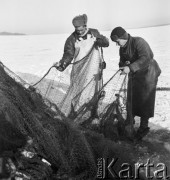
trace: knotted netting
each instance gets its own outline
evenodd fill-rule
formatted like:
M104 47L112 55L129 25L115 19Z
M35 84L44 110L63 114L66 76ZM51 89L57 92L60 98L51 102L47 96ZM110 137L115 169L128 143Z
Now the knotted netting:
M86 119L91 121L95 118L91 117L90 118L86 116L87 112L92 112L94 107L95 108L97 113L97 123L103 124L107 121L109 120L114 121L116 116L118 122L119 121L123 122L126 120L127 116L127 75L122 75L120 71L118 71L105 83L104 83L100 90L92 97L90 101L82 106L77 113L77 117L73 121L79 124L86 123Z
M93 156L90 150L87 142L84 136L74 125L69 123L64 115L58 110L57 106L41 96L36 90L14 73L11 71L1 63L0 68L0 72L1 76L0 81L0 95L1 99L0 106L0 112L4 116L0 115L1 127L2 129L7 127L3 123L9 122L14 129L17 129L20 134L16 135L15 138L18 139L17 137L22 135L31 137L33 139L34 145L33 144L34 153L45 159L53 166L62 173L64 172L70 176L75 176L91 177L95 176L96 168ZM29 168L24 170L28 173L33 173L41 171L41 167L36 169L34 165L34 160L26 160L30 161ZM5 128L4 134L0 134L0 140L2 143L2 139L9 139L9 134L11 134L15 131L10 132ZM37 175L35 179L42 179L41 173ZM16 141L16 145L18 148L17 143L21 143ZM9 149L13 149L13 147L9 147ZM5 119L1 119L2 116ZM8 145L11 146L12 143ZM5 152L5 147L3 147ZM34 170L30 168L34 168Z
M99 82L98 84L99 77L94 76L84 85L78 85L82 82L79 80L73 81L73 84L69 85L65 85L62 80L65 79L66 81L69 76L69 71L67 70L66 74L63 72L58 72L54 67L47 77L56 74L55 79L57 80L48 80L50 81L45 83L49 83L50 89L47 84L48 92L52 91L52 93L46 94L46 97L53 101L57 106L63 113L64 107L68 108L69 106L70 112L68 120L87 128L93 128L93 124L95 123L101 133L103 133L107 138L106 131L110 137L110 133L114 135L113 139L119 139L120 137L125 135L125 121L127 118L127 88L128 76L123 74L120 70L113 72L113 75L109 79L109 80L104 83L102 81L102 77L100 77L100 85L98 88ZM107 129L109 127L116 130L117 135ZM45 80L41 80L43 81L38 84L37 88L41 87L41 83L43 84ZM80 65L85 62L80 61ZM56 91L60 89L60 92ZM76 89L78 93L75 93ZM61 96L61 92L64 92ZM84 77L81 78L84 80ZM75 77L79 77L78 75Z
M89 120L88 115L86 119L87 112L90 112L93 107L97 107L98 119L104 126L105 131L116 136L116 135L107 130L114 130L116 119L123 121L126 118L127 76L121 74L120 70L114 73L114 74L88 102L83 104L79 109L75 118L71 121L59 110L58 106L39 94L38 89L34 89L26 82L6 67L1 64L0 69L1 78L0 79L0 95L1 99L0 104L0 113L4 114L0 116L1 124L0 128L5 128L7 127L3 125L4 121L8 122L14 127L27 136L31 136L34 140L34 147L35 153L46 159L52 166L38 166L33 159L26 159L28 166L22 167L27 174L32 178L26 178L29 179L54 179L95 179L97 170L96 166L98 158L119 157L119 162L115 168L115 172L119 172L121 163L128 162L134 167L134 162L137 162L139 156L134 151L134 147L130 147L125 143L116 143L103 137L107 137L107 133L103 135L86 129L81 130L76 124L82 124ZM55 90L59 87L62 88L63 83L65 85L65 91L62 89L66 94L68 86L62 82L60 85L56 76L56 82L50 79L46 79L47 84L52 82L51 91L49 87L49 92ZM56 169L57 175L55 178L50 177L50 169L53 165ZM10 131L6 129L1 136L5 137ZM108 127L106 125L108 121L112 121L112 124L108 123ZM54 68L53 67L54 73L59 73ZM44 93L46 94L46 90L44 87ZM62 178L62 174L67 175ZM2 121L2 116L5 120ZM12 128L9 129L13 132Z
M92 103L91 99L95 98L97 101L97 94L100 90L102 86L102 61L103 61L99 47L94 46L94 38L87 38L87 40L81 41L76 42L76 49L75 56L73 62L71 66L71 70L67 69L64 73L57 72L54 67L47 76L40 83L36 85L36 88L40 89L41 93L45 95L49 100L55 103L63 114L68 117L74 118L78 115L82 108L85 104ZM93 100L93 107L97 103ZM92 114L86 114L86 116L90 116ZM54 77L51 79L52 75ZM83 48L80 47L83 46Z
M39 180L46 179L66 179L70 178L77 179L95 179L97 171L97 158L106 158L116 156L122 157L122 161L127 157L124 153L125 146L117 145L112 142L105 139L103 135L85 129L81 130L73 121L69 121L67 117L59 110L57 106L44 97L39 94L39 92L2 64L1 63L0 68L1 79L0 77L0 94L1 98L0 105L0 113L4 113L4 118L3 122L0 115L1 124L0 128L7 128L3 124L4 122L8 122L21 133L32 138L33 140L31 151L35 155L31 158L23 157L19 160L18 159L20 165L19 169L22 173L27 175L27 179ZM87 105L84 106L77 117L79 123L82 116L91 109L92 104ZM13 133L13 129L10 133L8 129L4 129L2 136L0 136L0 142L2 137L9 138L7 135ZM50 166L45 164L41 161L34 158L36 155L41 157L48 161L52 165ZM96 103L96 97L90 99ZM128 162L132 162L130 158ZM105 97L107 98L107 92ZM104 108L107 108L106 104Z
M34 87L40 90L42 95L47 98L52 102L55 103L63 114L73 120L74 122L79 123L86 120L90 118L101 117L106 113L108 106L114 102L116 97L120 99L122 92L122 84L127 84L123 80L123 76L120 75L120 72L106 84L103 87L103 79L102 77L103 73L103 69L102 64L104 60L103 57L103 50L99 48L94 45L94 38L89 35L87 39L85 40L76 41L75 46L75 55L73 61L69 67L63 72L58 72L55 68L51 68L51 70L43 80ZM99 101L104 94L102 100ZM123 114L123 110L121 113Z
M103 121L110 117L110 114L115 114L119 113L125 121L127 114L126 108L127 96L127 83L128 79L127 75L121 74L121 71L114 72L110 79L104 83L102 77L102 71L98 66L98 70L96 67L96 71L101 71L97 74L94 74L93 68L94 68L97 62L88 62L87 65L82 74L76 74L75 77L71 74L69 74L71 68L65 72L59 72L54 68L50 72L45 79L44 79L36 86L45 97L57 105L60 110L67 116L64 112L65 108L71 115L70 118L75 122L79 124L89 119L95 117L91 117L94 111L99 119L99 121ZM76 64L81 71L84 65L85 61L81 61ZM76 80L72 80L70 85L68 80L69 76L73 76ZM42 89L43 89L41 84L45 84L43 92ZM55 77L51 80L50 77ZM73 67L76 69L77 71L77 67ZM86 80L89 76L88 81ZM98 58L98 56L95 57Z

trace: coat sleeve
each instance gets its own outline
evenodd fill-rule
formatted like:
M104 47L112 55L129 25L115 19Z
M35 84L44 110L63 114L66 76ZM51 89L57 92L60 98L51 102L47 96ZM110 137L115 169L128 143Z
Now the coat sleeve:
M68 37L65 43L64 47L64 51L62 59L60 61L61 65L64 65L64 69L70 64L74 57L75 49L74 43L75 44L73 37L72 36L72 35L69 37Z
M136 43L136 48L138 56L138 59L129 66L131 71L134 72L135 72L141 69L146 68L149 64L151 60L153 57L153 53L149 45L144 39L141 38L137 40Z
M92 29L92 31L91 29L92 33L96 38L96 44L100 47L108 47L109 45L109 39L106 37L100 34L98 30L96 29Z

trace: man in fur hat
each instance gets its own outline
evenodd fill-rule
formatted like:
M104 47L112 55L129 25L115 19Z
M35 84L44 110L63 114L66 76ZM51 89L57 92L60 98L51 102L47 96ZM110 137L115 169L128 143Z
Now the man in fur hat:
M73 64L71 73L70 86L69 90L68 90L66 95L60 106L61 111L67 116L70 115L71 110L78 111L83 104L88 103L101 88L102 84L101 73L102 75L102 69L105 68L105 63L102 58L100 50L100 47L109 47L109 40L105 36L101 35L97 29L87 28L87 15L83 14L73 18L72 23L75 29L75 30L67 39L65 43L63 56L61 60L55 64L56 68L60 71L64 71L69 64ZM97 112L93 111L93 115L95 116Z
M117 27L112 30L111 35L111 40L115 42L120 46L119 53L120 57L119 66L123 73L128 74L128 85L127 106L128 114L132 114L132 117L139 116L140 118L140 126L137 131L136 138L141 140L149 131L148 122L149 118L154 116L155 97L157 81L158 81L158 76L160 75L161 71L157 63L154 59L153 53L149 45L143 38L139 37L133 37L129 34L121 27ZM129 124L129 121L135 121L132 119L128 119L127 124Z

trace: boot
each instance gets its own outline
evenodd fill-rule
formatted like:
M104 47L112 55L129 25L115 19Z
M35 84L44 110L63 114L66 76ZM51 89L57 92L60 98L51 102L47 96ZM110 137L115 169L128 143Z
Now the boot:
M145 117L141 117L141 120L139 129L137 131L136 136L136 140L142 140L143 137L147 135L150 129L148 126L148 124L149 118Z
M148 126L149 118L147 117L141 117L140 125L139 129L143 130L147 128L148 128Z

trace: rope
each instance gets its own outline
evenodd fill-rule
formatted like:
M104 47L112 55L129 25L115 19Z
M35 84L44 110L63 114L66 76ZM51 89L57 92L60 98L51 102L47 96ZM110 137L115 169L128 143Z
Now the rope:
M159 91L170 91L170 87L157 87L156 90Z
M170 91L170 87L158 87L157 86L156 91ZM121 91L127 91L127 89L125 88L123 89L119 90Z
M33 86L35 86L43 80L49 73L52 68L56 66L53 66L49 68L49 69L39 81L32 85ZM74 65L78 63L86 58L91 54L93 49L94 49L94 44L93 46L88 54L84 57L78 61L77 62L69 63L73 65Z
M39 81L32 85L33 86L35 86L43 80L49 73L53 67L56 67L54 66L50 67L49 69Z
M115 74L103 85L100 91L103 90L104 87L113 79L120 70L121 69L117 70Z
M102 64L104 61L103 48L101 46L101 52ZM101 71L102 83L102 87L103 85L103 67Z

